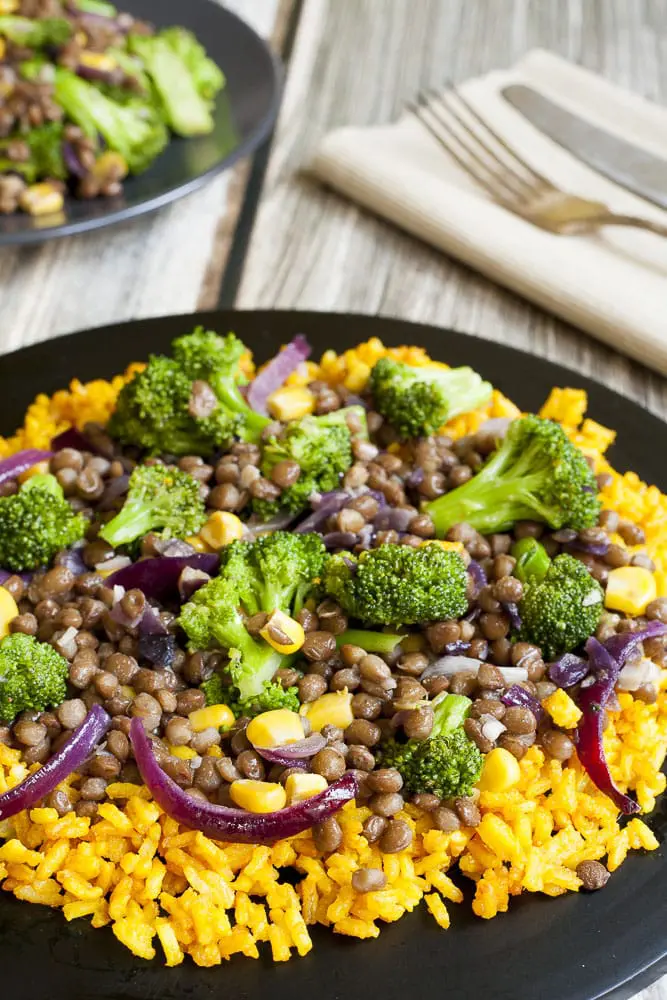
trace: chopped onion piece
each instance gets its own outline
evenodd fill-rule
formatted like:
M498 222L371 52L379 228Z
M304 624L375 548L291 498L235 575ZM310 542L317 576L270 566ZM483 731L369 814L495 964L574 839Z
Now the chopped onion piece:
M489 714L480 717L481 731L482 735L491 742L495 742L502 733L506 731L506 726L499 720Z
M654 683L659 680L661 671L657 664L647 658L643 658L635 662L627 663L621 670L618 678L617 685L618 690L632 692L646 684Z
M96 564L95 566L96 572L115 573L131 565L132 561L128 556L117 555L109 560Z
M420 676L421 680L437 676L452 676L459 672L471 672L476 675L483 661L475 658L456 655L445 655L427 666ZM528 673L526 669L518 667L497 666L501 672L505 681L509 683L516 683L528 680Z

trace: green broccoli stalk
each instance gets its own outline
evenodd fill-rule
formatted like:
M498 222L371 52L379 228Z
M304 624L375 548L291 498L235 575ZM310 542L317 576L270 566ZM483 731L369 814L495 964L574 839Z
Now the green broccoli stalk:
M336 636L336 644L338 648L344 645L354 645L368 652L387 655L391 654L406 636L404 635L385 632L379 632L362 629L347 629L346 631Z
M252 637L245 627L246 617L262 612L270 614L276 609L291 615L296 614L321 574L328 554L319 535L298 535L285 532L275 532L252 542L234 542L224 550L219 576L200 588L189 603L182 608L179 623L188 637L191 650L221 648L229 651L230 662L227 668L235 692L230 696L243 703L276 696L275 690L266 688L279 668L292 660L276 651L262 639Z
M454 524L466 522L478 531L487 534L509 530L518 520L533 520L544 522L554 529L570 527L578 531L596 524L600 508L595 477L583 454L569 439L560 425L533 415L529 415L512 422L504 439L497 450L474 477L467 482L426 505L425 510L432 517L438 537L444 537Z
M128 544L150 532L161 530L165 537L184 538L197 532L206 519L205 505L200 495L199 482L188 473L171 466L157 464L136 466L130 477L127 497L119 513L99 531L100 537L114 547Z
M141 97L134 97L121 104L104 94L100 89L69 71L59 67L55 75L55 99L70 119L82 129L89 138L96 139L99 132L103 136L109 148L121 154L131 173L139 173L147 169L168 143L168 131L157 109L147 100Z
M568 554L561 554L555 558L541 581L529 580L519 605L522 622L520 638L541 647L545 659L554 659L564 653L575 649L594 633L599 623L603 608L604 593L598 582L590 574L583 563Z
M24 483L16 494L0 499L0 566L16 571L30 570L48 565L54 555L60 550L66 548L83 538L87 520L80 514L75 514L64 496L62 489L53 475L34 475Z
M433 364L420 367L415 367L383 357L375 364L370 377L370 388L373 395L375 407L403 438L413 438L434 434L447 422L457 416L475 409L487 402L491 398L492 386L470 367L448 369L443 366Z
M0 37L4 37L15 45L32 49L42 49L48 47L57 48L66 44L72 36L73 28L69 21L63 18L32 18L10 15L0 16Z
M226 704L233 712L236 717L244 716L251 717L267 711L278 709L286 709L297 713L301 705L298 696L298 689L294 687L283 688L281 684L275 681L266 681L259 695L244 701L240 699L237 688L229 684L225 685L220 675L216 673L200 685L200 689L204 692L207 705Z
M411 794L430 793L444 799L470 795L479 778L483 762L483 756L473 741L469 739L462 727L472 704L471 700L463 696L443 693L431 702L434 710L434 726L427 740L412 740L402 743L395 739L386 740L380 747L378 764L384 768L397 768L403 779L404 786Z
M61 704L67 696L68 663L51 645L39 641L35 638L22 633L13 633L0 641L0 720L10 724L22 711L31 710L41 712L48 708Z
M309 416L289 423L278 437L272 437L264 446L260 469L264 477L270 478L273 468L280 462L287 460L298 462L301 472L296 482L282 491L279 497L273 501L253 498L253 512L266 521L283 510L296 514L308 508L311 495L315 493L324 493L338 488L342 476L352 464L352 434L348 425L348 419L352 418L360 430L355 433L363 438L368 436L365 411L361 406L351 406L323 416Z
M467 580L466 566L457 551L443 549L439 544L429 544L416 548L387 544L363 553L358 559L349 553L337 553L328 561L323 580L324 591L339 603L348 615L370 624L398 625L459 618L466 610L468 605L466 594Z
M232 333L225 337L197 328L192 334L176 339L173 344L174 358L152 355L146 367L121 389L107 429L111 436L123 443L135 445L148 454L196 455L209 456L216 450L228 448L236 436L252 442L257 440L269 420L248 407L238 388L244 379L239 361L246 348Z
M524 584L531 582L541 582L546 575L551 564L551 560L544 546L533 537L525 537L514 543L511 549L511 555L515 560L513 575Z
M191 34L182 28L173 28L153 36L131 35L128 42L131 51L140 57L161 99L166 119L173 131L182 136L190 136L207 134L213 131L212 99L224 83L224 77L216 65L207 57L203 48Z

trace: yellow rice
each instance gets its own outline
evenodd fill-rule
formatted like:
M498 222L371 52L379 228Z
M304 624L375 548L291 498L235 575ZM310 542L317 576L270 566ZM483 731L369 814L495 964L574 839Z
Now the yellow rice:
M464 898L447 873L454 863L475 883L473 911L485 919L507 910L510 896L526 891L554 896L581 889L575 868L584 859L604 859L611 872L623 862L629 850L653 850L659 845L650 829L637 817L621 828L614 804L593 786L576 760L566 766L548 758L534 745L520 762L521 782L505 793L480 792L480 827L447 833L433 829L428 815L410 804L398 815L413 827L412 846L398 854L383 855L360 834L369 809L350 803L338 814L344 836L340 850L325 858L317 852L310 831L269 847L216 843L166 817L141 785L111 784L97 823L71 813L60 819L54 809L36 808L0 825L0 877L4 889L25 900L61 908L67 920L86 917L96 928L109 924L117 938L140 958L150 959L159 951L167 965L178 965L188 953L199 966L212 966L238 953L257 959L259 943L266 942L276 962L307 953L312 946L308 928L315 923L331 927L334 932L360 938L377 937L382 923L395 921L423 900L440 927L449 928L451 906ZM667 595L667 497L632 473L618 475L603 457L615 434L586 417L586 394L578 390L554 388L541 413L559 422L611 480L602 493L603 505L644 528L660 594ZM667 781L660 770L667 751L667 685L664 681L656 704L648 705L623 692L603 738L610 770L620 788L635 791L643 813L651 812ZM107 420L118 392L137 366L131 366L123 376L83 384L76 380L50 398L41 394L28 409L24 424L11 439L0 439L0 458L24 447L47 447L53 436L68 426ZM376 359L388 351L375 339L339 355L327 350L318 364L304 363L289 381L301 385L316 377L360 392ZM454 437L473 432L490 416L516 416L520 411L497 390L489 404L446 428ZM19 752L0 745L0 793L23 779L32 769L21 763ZM387 880L384 890L357 894L350 880L359 867L381 868ZM418 365L430 359L420 347L387 349L391 355ZM568 718L568 702L556 700L547 707L554 718ZM304 876L295 889L288 881L286 869L297 869Z

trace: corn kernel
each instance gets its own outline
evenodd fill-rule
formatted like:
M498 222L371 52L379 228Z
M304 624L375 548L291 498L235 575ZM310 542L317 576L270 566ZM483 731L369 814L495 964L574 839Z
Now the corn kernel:
M242 539L244 532L244 525L237 516L229 512L223 511L214 511L200 530L199 537L214 551L218 551L230 543Z
M285 806L287 798L285 787L277 783L248 779L241 779L231 783L229 788L230 796L235 804L248 811L256 813L267 813L279 810Z
M327 780L321 775L313 773L293 773L288 776L285 783L285 787L288 803L291 805L299 802L325 791L328 786Z
M197 756L196 751L190 747L182 745L174 746L176 745L169 745L169 751L171 755L184 760L191 759Z
M476 829L477 833L488 848L503 860L510 861L520 852L519 845L509 825L500 817L493 813L486 813Z
M516 758L506 749L498 747L486 755L479 783L479 787L484 791L497 792L507 791L519 782L521 775L519 764Z
M562 728L571 729L575 728L581 718L583 713L567 693L562 689L558 689L543 700L542 705L556 724Z
M98 156L92 168L91 174L101 182L118 181L123 180L127 175L129 171L127 162L121 154L111 150L107 150Z
M106 54L86 51L79 53L78 59L81 65L87 68L104 73L110 73L117 69L118 65L115 59Z
M8 590L4 587L0 585L0 640L9 634L9 624L12 619L19 615L19 609L14 599Z
M296 713L286 709L277 709L260 714L252 719L245 731L248 739L254 746L263 747L274 747L302 740L305 736L302 720Z
M4 39L0 37L0 60L4 59L6 52L6 43ZM0 96L5 97L11 92L11 88L7 89L7 84L2 84L4 85L0 85ZM5 13L2 9L2 0L0 0L0 13ZM18 3L18 0L15 1Z
M187 542L194 548L196 552L203 553L207 553L211 551L208 545L200 535L192 535L194 536L189 536L184 540Z
M220 746L216 745L211 745L205 752L205 756L218 757L223 757L224 754Z
M260 635L277 651L286 655L293 653L303 646L305 639L305 634L301 624L280 610L274 610L264 626L260 631Z
M48 461L41 461L22 472L17 478L19 483L22 484L26 482L34 476L48 474L49 472L49 465Z
M194 732L201 732L211 727L219 729L224 728L228 728L233 725L235 719L234 715L228 706L222 704L205 707L194 711L189 714L188 718Z
M301 386L291 386L279 389L268 397L267 406L271 416L283 422L297 420L313 412L315 405L315 397L309 389Z
M306 717L310 723L313 731L318 732L327 724L333 725L345 729L353 722L353 715L351 707L352 695L346 691L326 693L314 701L301 706L300 714Z
M0 15L6 15L16 13L19 9L20 4L19 0L0 0Z
M41 216L54 214L61 211L64 205L64 198L62 193L48 183L38 183L30 186L23 191L19 200L20 207L29 214L33 216Z
M435 544L448 551L455 551L462 555L464 548L463 543L454 541L450 541L435 539L427 539L420 544L425 545Z
M605 605L609 610L620 611L633 616L643 614L648 604L657 597L657 583L654 574L646 568L635 566L624 566L609 571L605 597Z

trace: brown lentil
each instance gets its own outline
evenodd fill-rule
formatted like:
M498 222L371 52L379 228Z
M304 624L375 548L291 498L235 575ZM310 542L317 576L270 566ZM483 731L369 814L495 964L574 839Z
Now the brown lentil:
M379 847L381 852L389 854L397 853L409 847L412 841L412 831L408 823L403 820L397 819L391 819L388 823L386 828L379 838Z
M611 874L601 862L594 860L586 860L579 863L576 868L576 873L582 884L582 888L588 891L594 891L604 887L607 883Z

